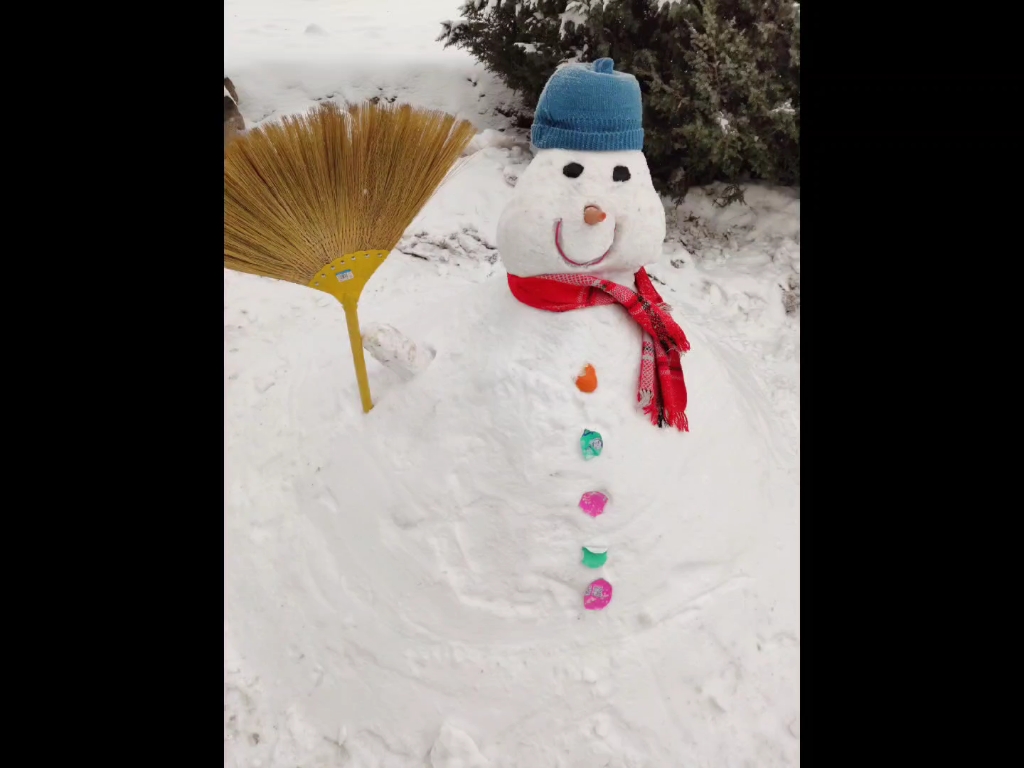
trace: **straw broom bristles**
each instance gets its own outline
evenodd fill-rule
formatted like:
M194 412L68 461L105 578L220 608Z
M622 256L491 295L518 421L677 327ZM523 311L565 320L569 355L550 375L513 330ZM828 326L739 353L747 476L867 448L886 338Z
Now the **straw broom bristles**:
M407 105L366 103L343 110L333 104L321 105L305 115L285 118L281 123L257 127L227 147L224 173L225 195L224 263L227 268L307 285L322 266L343 255L360 251L393 249L413 219L449 173L475 132L471 124L442 112L412 108Z

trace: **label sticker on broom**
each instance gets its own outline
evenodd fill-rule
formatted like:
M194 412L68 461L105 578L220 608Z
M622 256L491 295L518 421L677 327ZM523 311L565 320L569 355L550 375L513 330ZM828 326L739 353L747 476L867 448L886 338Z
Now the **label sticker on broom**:
M354 277L352 270L345 270L336 274L336 276L338 281L341 282L347 281L353 279Z
M588 610L600 610L604 608L609 604L612 597L612 585L607 581L603 579L597 579L588 586L584 596L584 607Z
M591 491L583 494L580 500L579 505L583 512L589 516L595 518L603 513L609 500L607 495L599 491Z
M600 434L596 432L588 430L584 430L580 440L583 457L586 461L592 459L600 455L603 449L603 440Z

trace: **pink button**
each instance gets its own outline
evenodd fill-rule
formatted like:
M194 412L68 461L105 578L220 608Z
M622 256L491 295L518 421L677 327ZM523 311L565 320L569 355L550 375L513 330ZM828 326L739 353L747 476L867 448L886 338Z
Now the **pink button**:
M611 600L613 591L612 586L609 582L603 579L597 579L588 586L584 596L584 607L589 610L600 610L606 607Z
M595 518L603 513L606 505L609 499L604 493L594 491L584 493L579 503L580 508L588 515Z

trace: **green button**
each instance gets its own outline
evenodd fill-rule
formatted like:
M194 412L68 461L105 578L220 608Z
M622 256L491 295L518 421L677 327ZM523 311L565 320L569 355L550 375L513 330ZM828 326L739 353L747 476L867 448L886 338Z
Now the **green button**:
M594 552L585 547L582 548L583 556L582 563L589 568L598 568L604 565L607 559L607 551L601 552Z

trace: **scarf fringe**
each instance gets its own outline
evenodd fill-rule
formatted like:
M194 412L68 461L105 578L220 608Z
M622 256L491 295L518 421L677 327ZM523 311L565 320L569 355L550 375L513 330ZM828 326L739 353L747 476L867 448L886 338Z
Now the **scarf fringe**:
M681 432L689 432L688 418L684 412L680 412L671 416L668 423Z
M663 413L662 408L654 403L643 408L643 412L650 418L653 425L662 428L667 425L673 427L682 432L689 432L688 419L685 412Z

